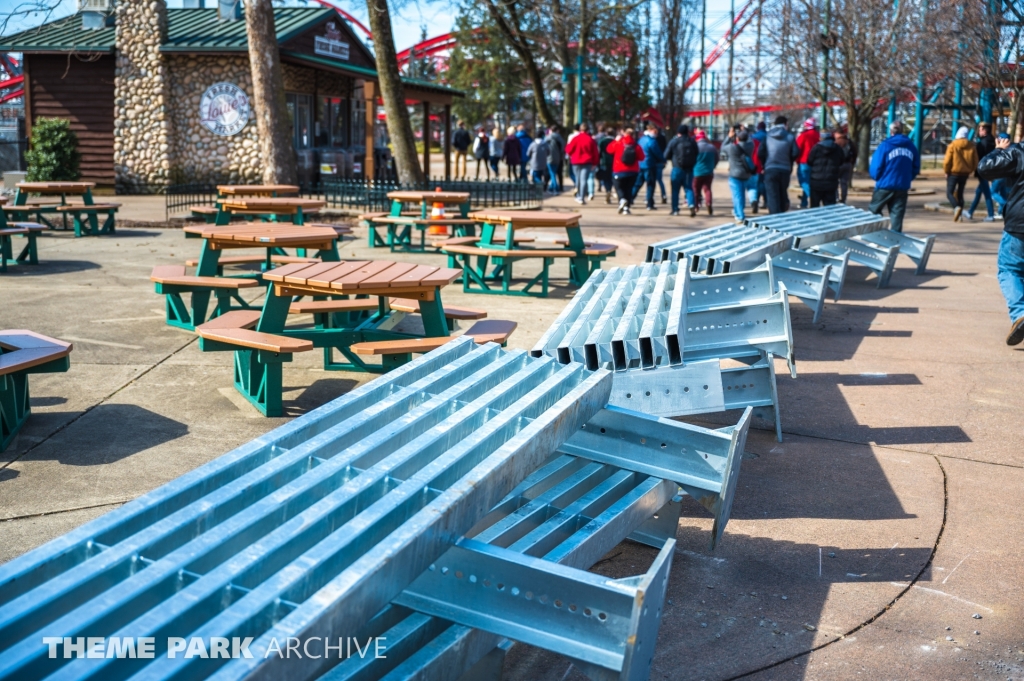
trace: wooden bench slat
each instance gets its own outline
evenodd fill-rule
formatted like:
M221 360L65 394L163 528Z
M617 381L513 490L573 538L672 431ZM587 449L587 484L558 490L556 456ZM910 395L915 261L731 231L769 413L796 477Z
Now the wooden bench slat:
M185 275L185 267L180 265L162 265L155 267L151 273L151 281L158 283L170 285L193 286L212 288L234 289L256 287L260 283L253 279L237 279L220 277L198 276Z
M358 343L350 346L350 350L359 355L382 355L416 353L425 353L440 347L453 339L450 337L434 337L430 338L410 339ZM517 326L517 322L504 320L484 320L476 323L465 332L465 336L473 338L476 343L480 344L488 342L504 343Z
M0 346L7 350L56 347L69 350L73 347L71 343L40 334L30 330L20 329L0 330Z
M81 204L72 204L57 206L56 209L59 212L97 212L115 210L123 205L119 203L111 203L107 204L93 204L89 205Z
M45 231L47 228L42 224L30 222L12 222L8 224L15 228L22 229L26 229L32 232L36 232Z
M266 261L266 257L261 255L244 255L240 256L221 256L218 260L218 264L223 265L246 264L258 264ZM320 258L306 257L273 255L270 262L282 264L314 264L322 262ZM192 258L185 261L186 266L197 266L199 262L199 258Z
M241 329L250 329L256 326L260 318L261 314L261 310L233 310L208 321L196 327L196 330Z
M183 265L159 265L154 267L151 273L151 279L158 277L178 277L186 275L186 267Z
M363 311L374 311L378 309L379 305L376 299L351 299L347 300L303 301L292 303L288 313L295 314L340 312Z
M576 253L570 250L520 249L507 250L498 248L489 248L459 245L442 246L442 251L467 255L516 258L565 257L575 257Z
M25 234L29 233L30 229L24 228L11 227L7 228L0 229L0 235L8 236L12 235Z
M470 219L454 218L424 218L408 216L385 216L387 217L375 218L374 221L380 223L405 225L412 224L432 226L445 226L476 225L476 221Z
M465 320L475 320L487 318L488 311L469 308L464 308L452 306L443 306L445 318ZM419 306L417 301L413 300L398 298L391 298L389 302L391 309L409 313L419 313Z
M17 350L0 354L0 375L5 375L21 371L67 356L70 352L70 347L66 350L54 349L33 348Z
M246 329L202 329L200 326L197 330L202 338L238 346L278 353L288 353L301 352L313 350L313 342L274 334L258 332Z
M333 229L340 234L351 234L352 230L350 226L330 223L307 223L303 226L309 227Z

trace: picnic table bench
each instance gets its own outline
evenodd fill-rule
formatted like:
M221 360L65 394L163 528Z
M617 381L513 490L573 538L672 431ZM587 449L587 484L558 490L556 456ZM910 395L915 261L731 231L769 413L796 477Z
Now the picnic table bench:
M0 625L13 638L0 654L0 675L121 676L141 672L148 678L275 676L297 679L440 678L458 678L487 656L497 660L514 640L565 654L592 678L644 679L649 675L673 555L682 494L691 495L715 517L710 544L720 542L732 510L749 422L749 412L734 426L713 430L607 407L610 374L457 339L0 567ZM102 623L111 636L154 637L154 657L78 659L72 655L49 655L43 637L73 637ZM385 636L388 655L277 656L272 641L346 635L354 636ZM588 573L587 569L627 536L660 549L647 573L617 580ZM167 637L230 637L252 636L246 655L213 663L197 656L169 656Z
M63 226L67 228L67 215L73 216L75 236L96 235L103 233L115 233L115 215L121 204L111 203L96 204L90 191L96 186L91 182L23 182L16 184L17 192L12 206L5 206L4 210L16 220L21 221L27 220L30 214L35 214L37 220L54 230L57 226L47 220L46 215L59 214L64 217ZM29 194L53 197L59 197L59 203L29 202ZM82 203L68 204L67 196L81 196ZM101 228L97 217L105 213L106 218Z
M468 218L470 194L465 192L401 190L388 192L387 197L391 202L390 211L366 213L359 216L360 222L368 227L368 247L388 247L392 252L399 251L423 252L426 248L426 235L433 228L443 228L446 234L453 227L455 236L475 235L475 222ZM440 204L445 207L455 206L458 214L439 217L432 215L432 204ZM382 238L377 230L382 226L386 229L387 238ZM414 231L419 231L419 244L414 243ZM416 206L416 210L402 210L409 204Z
M441 297L441 289L459 276L459 270L387 261L350 261L284 265L262 275L268 286L258 323L253 327L196 326L202 351L234 351L235 387L266 416L282 414L282 363L292 361L292 353L321 348L326 370L388 371L410 361L412 353L442 344L449 336L451 327ZM313 327L287 327L288 314L313 313L318 323ZM398 327L414 308L418 313L422 331ZM330 298L357 295L357 299L294 301L295 296ZM472 334L498 338L494 327L483 327ZM477 311L449 311L458 316L476 316ZM380 363L368 363L363 357L380 357ZM402 301L393 308L389 301L396 297ZM504 341L515 326L504 328ZM335 360L335 351L342 355L342 361ZM401 340L400 347L387 343ZM425 338L434 340L416 344Z
M610 244L601 244L585 241L579 227L580 213L532 211L476 211L469 216L481 225L480 238L474 242L458 239L451 239L441 244L441 250L449 256L449 262L458 264L463 270L463 290L469 292L548 296L550 266L557 259L566 259L569 263L569 280L572 285L581 286L608 256L614 255L616 247ZM518 246L515 231L527 228L544 228L565 229L567 236L565 248L523 248ZM512 289L514 262L539 258L542 270L518 289ZM539 284L540 293L530 293ZM490 284L500 282L500 288L494 288ZM487 271L492 264L493 270Z
M240 289L260 286L265 272L284 259L303 266L328 261L338 262L336 242L338 237L336 230L328 227L301 226L276 223L234 223L227 225L192 225L182 228L186 238L202 238L203 244L199 258L186 261L196 263L196 275L186 275L185 266L165 265L154 268L151 277L157 293L165 295L166 324L193 331L207 320L211 293L218 299L211 316L217 317L233 309L251 307L239 294ZM223 265L258 261L263 264L263 270L254 276L250 273L229 277L223 276ZM223 250L262 248L266 254L258 257L244 256L240 259L221 261ZM316 257L277 255L285 247L294 247L302 252L316 249ZM183 293L191 296L187 305L182 297Z
M276 222L279 216L289 216L292 224L303 225L307 216L318 211L325 206L327 202L311 199L252 196L233 196L220 198L217 204L218 212L215 218L215 224L222 225L228 224L233 216L258 216L266 220Z
M785 285L775 281L770 259L757 270L710 276L692 275L686 261L664 261L596 272L578 292L530 352L535 356L551 356L563 363L581 362L592 369L605 368L613 370L614 382L609 404L659 416L676 416L753 407L757 416L774 423L777 436L781 441L781 421L775 380L774 357L786 358L792 377L796 376L792 329ZM720 360L733 360L744 366L723 367Z
M4 451L30 416L30 403L28 374L66 372L70 367L69 355L73 348L72 344L26 330L1 330L0 335L0 452Z

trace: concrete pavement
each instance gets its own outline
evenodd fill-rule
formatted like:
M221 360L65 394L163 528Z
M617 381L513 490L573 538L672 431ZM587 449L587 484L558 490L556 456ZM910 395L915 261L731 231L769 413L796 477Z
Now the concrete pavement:
M958 223L920 207L930 196L912 200L904 230L939 234L926 276L913 276L909 260L901 259L889 288L879 290L865 268L853 267L840 303L828 303L817 325L806 306L792 305L799 378L778 372L785 442L778 444L767 430L752 432L731 521L719 550L707 551L710 521L697 505L685 509L651 678L684 679L952 678L1024 679L1024 595L1022 591L1024 440L1019 414L1024 350L1003 344L1008 322L994 275L999 223ZM230 354L199 352L192 335L162 324L162 301L148 280L150 268L198 255L198 245L175 230L143 227L121 230L117 237L73 239L62 233L41 238L39 268L18 267L1 278L0 328L27 328L75 342L70 373L32 376L33 416L14 445L0 456L0 560L8 560L265 432L286 419L264 419L233 392ZM721 217L668 217L666 207L621 218L601 201L582 208L587 235L621 244L609 266L642 261L645 244L680 232L726 222L730 204L724 181L714 185ZM509 345L529 349L573 293L563 285L547 300L468 295L452 286L443 293L447 303L487 308L491 317L520 322ZM290 418L349 390L370 376L321 370L318 353L307 353L285 367L285 407ZM585 679L564 657L517 645L505 661L506 679ZM655 551L625 542L594 568L616 578L646 571ZM389 257L368 247L361 229L356 240L345 244L342 257ZM142 217L156 211L151 199L118 198ZM401 260L439 264L441 255L398 255ZM547 201L546 208L577 209L567 196ZM709 417L705 423L735 421L730 415ZM554 231L536 230L537 238L556 239Z

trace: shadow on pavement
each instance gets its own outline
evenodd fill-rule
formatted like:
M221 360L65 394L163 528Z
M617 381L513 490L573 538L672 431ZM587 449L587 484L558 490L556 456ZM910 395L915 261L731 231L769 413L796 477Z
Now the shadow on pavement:
M85 466L106 464L123 459L181 437L188 433L188 425L135 405L125 404L99 404L75 423L75 437L92 445L68 447L55 442L53 447L39 447L28 453L24 460L54 459L65 465ZM20 434L16 443L22 451L55 434L55 440L62 434L54 432L77 417L78 413L58 412L33 413ZM4 453L14 459L19 452L9 450Z
M100 269L101 265L92 261L70 260L51 260L47 259L44 252L40 257L39 265L19 265L9 267L6 273L0 276L4 277L19 276L27 277L36 276L46 276Z
M316 379L310 386L283 386L283 392L285 399L283 404L286 416L291 417L299 416L319 407L334 399L351 391L360 383L356 380L341 378ZM298 391L302 391L292 399L287 398L292 395Z

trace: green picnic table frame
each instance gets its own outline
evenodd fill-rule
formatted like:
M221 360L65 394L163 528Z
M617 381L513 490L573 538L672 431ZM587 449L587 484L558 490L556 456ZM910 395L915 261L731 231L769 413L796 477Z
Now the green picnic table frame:
M411 221L405 225L388 225L386 241L381 239L373 230L371 247L388 247L391 251L422 252L426 250L425 243L426 225L421 232L420 245L418 249L413 243L413 232L416 227L414 221L429 219L433 203L442 203L446 206L456 206L459 218L468 219L470 208L470 194L466 192L448 192L405 190L388 192L387 196L391 201L389 218L407 218ZM476 231L474 225L455 225L454 236L476 236ZM408 203L419 203L421 213L417 216L402 215L402 207Z
M29 195L34 193L45 196L61 196L61 206L67 205L66 196L81 196L84 205L90 206L95 204L91 191L95 184L90 182L24 182L16 184L16 192L13 207L27 206ZM48 206L30 207L22 214L17 214L15 221L27 221L30 214L35 214L38 220L50 228L56 230L57 226L44 217L45 214L58 214L57 205ZM90 233L96 235L99 231L98 215L93 214L88 216ZM63 229L68 230L67 215L63 215Z
M361 270L375 270L377 280L386 280L386 270L394 269L396 279L409 273L408 264L383 261L341 262L333 268L315 265L286 265L264 275L269 280L260 317L254 331L308 341L315 347L323 349L324 369L383 373L409 360L407 355L383 356L381 365L366 363L348 348L356 343L450 336L440 292L444 284L438 282L431 286L397 287L384 281L378 286L364 289L352 288L332 289L330 285L318 285L315 278L295 284L304 269L310 272L319 272L318 278L329 280L333 272L348 272L357 279ZM282 364L292 361L292 353L277 353L200 337L201 351L234 351L234 383L237 390L267 417L282 415ZM378 310L367 317L340 324L332 315L325 315L326 320L313 328L287 328L287 322L291 303L296 295L328 296L333 294L378 296ZM388 301L391 296L411 296L418 298L424 332L422 336L393 330L408 313L391 310ZM412 266L418 269L431 269L443 273L440 278L450 282L458 275L456 271ZM342 354L342 361L336 361L334 351Z

